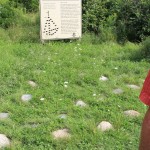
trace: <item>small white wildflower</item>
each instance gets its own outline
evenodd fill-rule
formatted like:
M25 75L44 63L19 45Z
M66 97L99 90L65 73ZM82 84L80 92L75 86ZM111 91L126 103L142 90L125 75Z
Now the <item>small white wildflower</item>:
M65 84L64 87L67 88L69 86Z
M43 101L46 99L42 98L39 100Z
M66 82L65 80L64 84L68 84L67 80Z
M93 96L95 97L96 95L94 92Z

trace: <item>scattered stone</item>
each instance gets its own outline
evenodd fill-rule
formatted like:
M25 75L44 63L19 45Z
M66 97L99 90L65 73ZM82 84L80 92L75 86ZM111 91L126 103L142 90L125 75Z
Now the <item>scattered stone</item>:
M31 100L32 99L32 95L30 94L25 94L23 95L22 95L21 99L22 101L27 102Z
M113 92L115 94L122 94L123 92L123 90L118 88L119 89L114 89Z
M85 107L86 106L86 102L85 104L82 100L78 100L76 103L76 106Z
M9 117L9 113L0 113L0 119L7 119Z
M133 117L137 117L141 114L140 113L134 110L126 110L128 111L124 111L124 113L126 116Z
M109 79L107 77L103 76L102 76L98 79L102 81L107 81Z
M132 85L127 85L129 88L137 90L141 88L140 87L136 85L134 85L130 84Z
M28 84L33 87L36 87L38 85L33 81L28 81Z
M1 134L0 135L0 148L9 147L10 145L10 140L5 136L7 135Z
M59 117L61 119L66 119L67 117L67 115L65 114L60 114Z
M110 123L106 121L103 121L96 127L103 132L106 131L113 129L113 127Z
M59 129L61 130L54 131L52 134L55 140L56 139L61 139L66 138L70 138L71 136L68 129Z

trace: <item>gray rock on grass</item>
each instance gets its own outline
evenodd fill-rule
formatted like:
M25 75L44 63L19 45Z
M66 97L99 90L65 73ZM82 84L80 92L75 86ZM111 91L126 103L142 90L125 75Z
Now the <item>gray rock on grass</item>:
M32 87L36 87L37 85L34 81L30 80L29 82L28 80L28 84Z
M0 114L0 119L8 119L9 117L9 113L3 113L5 112L1 113Z
M140 87L136 85L132 84L128 84L127 86L131 89L137 90L141 88Z
M27 102L31 100L32 99L32 95L30 94L25 94L23 95L22 95L21 99L23 102Z
M123 90L119 88L115 89L113 91L114 94L122 94L123 92Z
M76 102L76 106L83 107L87 106L87 104L81 100L79 100Z
M11 146L10 145L10 140L5 136L7 135L1 134L0 135L0 149L3 148Z
M124 114L127 116L132 117L136 117L140 116L140 113L134 110L126 110L128 111L124 111Z
M103 132L113 129L113 127L110 123L106 121L102 121L97 127L99 130Z
M59 117L61 119L67 119L67 114L60 114Z
M107 81L109 79L107 77L103 76L102 76L98 79L101 81Z
M55 140L56 139L64 139L72 137L71 136L68 129L59 129L61 130L57 130L52 133L52 134Z

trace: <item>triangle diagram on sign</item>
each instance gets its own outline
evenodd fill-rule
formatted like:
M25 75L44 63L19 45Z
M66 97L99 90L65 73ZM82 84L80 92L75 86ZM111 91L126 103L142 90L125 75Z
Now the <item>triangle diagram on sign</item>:
M52 36L57 33L59 29L55 23L50 17L46 17L44 26L44 30L43 33L48 36Z

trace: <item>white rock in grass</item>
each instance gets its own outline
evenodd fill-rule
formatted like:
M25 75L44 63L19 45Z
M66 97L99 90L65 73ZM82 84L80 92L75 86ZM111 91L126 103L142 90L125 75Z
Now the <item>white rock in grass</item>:
M27 102L31 100L32 99L32 95L30 94L25 94L23 95L22 95L21 99L22 101Z
M0 113L0 119L7 119L9 117L9 113Z
M134 85L130 84L132 85L127 85L129 88L137 90L141 88L140 87L136 85Z
M76 106L85 107L86 106L86 102L85 104L82 100L78 100L76 103Z
M102 76L98 79L102 81L107 81L109 79L107 77L103 76Z
M124 111L124 113L126 116L133 117L137 117L141 114L140 113L134 110L126 110L128 111Z
M10 140L5 136L7 135L1 134L0 135L0 148L9 147L10 145Z
M59 117L61 119L66 119L67 117L67 115L65 114L60 114Z
M123 90L118 88L119 89L114 89L113 92L115 94L122 94L123 92Z
M61 139L66 138L70 138L71 136L68 129L59 129L61 130L54 131L52 134L55 140L56 139Z
M104 132L105 131L107 131L113 129L113 127L110 123L106 121L102 121L97 127L98 129Z
M38 85L33 81L28 81L28 84L33 87L36 87Z

